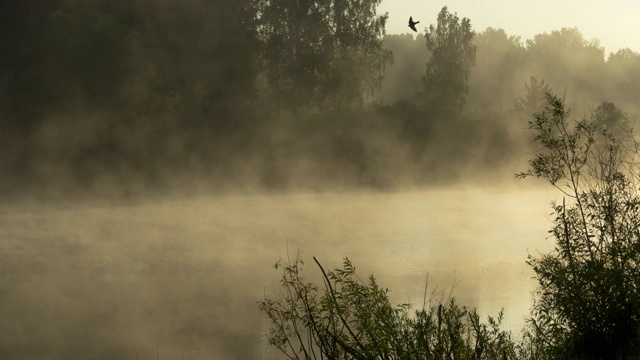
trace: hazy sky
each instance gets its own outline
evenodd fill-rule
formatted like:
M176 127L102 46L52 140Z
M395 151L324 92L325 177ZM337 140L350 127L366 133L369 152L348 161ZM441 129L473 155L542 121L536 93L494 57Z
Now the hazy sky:
M567 27L577 27L587 40L599 39L607 54L626 47L640 53L640 1L636 0L521 0L453 0L445 1L423 0L383 0L378 13L390 12L386 33L393 34L411 32L407 25L409 16L413 16L415 21L419 21L418 30L423 31L425 27L436 22L438 13L445 4L451 12L457 12L460 17L468 17L476 31L482 31L489 26L503 29L510 35L520 35L523 40L531 38L537 34Z

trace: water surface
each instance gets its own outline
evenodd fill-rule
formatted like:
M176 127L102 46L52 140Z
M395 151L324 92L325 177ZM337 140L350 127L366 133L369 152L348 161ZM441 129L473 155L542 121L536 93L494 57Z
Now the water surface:
M266 326L255 304L265 293L276 294L279 275L272 267L276 259L301 252L310 279L318 275L310 256L316 256L326 269L340 266L342 257L350 257L361 275L374 274L382 285L391 289L392 301L422 304L426 272L431 290L437 285L448 290L455 281L460 281L453 293L461 302L478 308L482 314L493 314L505 307L507 327L517 330L527 312L535 283L525 261L528 253L551 248L553 242L547 237L550 195L540 191L487 191L443 190L435 191L385 194L230 196L123 204L22 206L0 210L0 334L0 358L54 358L207 359L272 358L262 338Z

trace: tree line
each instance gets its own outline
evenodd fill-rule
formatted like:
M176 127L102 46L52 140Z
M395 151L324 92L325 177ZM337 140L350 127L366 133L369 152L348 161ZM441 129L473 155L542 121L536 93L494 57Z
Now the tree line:
M430 183L460 178L465 171L480 171L511 160L523 146L516 98L527 96L525 87L540 84L567 91L579 105L615 102L633 114L640 55L627 49L606 56L598 42L585 40L576 28L541 34L525 41L492 27L476 34L470 21L443 7L432 25L415 39L409 35L387 35L384 29L389 16L375 12L378 2L324 0L302 1L252 0L231 1L150 1L9 0L0 4L0 143L3 151L0 160L4 189L59 187L66 190L120 188L126 193L169 186L183 187L195 178L218 189L239 186L274 189L342 186L393 187L408 183Z
M508 35L504 30L489 27L475 35L472 42L478 48L474 67L472 67L469 83L468 109L473 110L485 108L502 109L509 108L513 103L515 94L522 95L524 83L533 75L539 80L545 80L552 88L568 92L575 103L581 105L589 105L603 101L613 101L633 112L637 111L633 98L638 89L636 80L640 58L638 53L627 48L618 50L607 54L597 39L587 40L577 28L564 28L546 33L539 34L530 39L523 40L521 37ZM411 81L401 74L409 68L411 73L424 72L424 61L417 63L408 63L409 59L404 59L403 64L407 68L393 68L387 70L395 76L386 76L386 81L381 90L381 97L386 103L409 98L419 87L414 83L409 91L403 92L397 84ZM424 47L424 40L420 35L417 40L407 35L386 35L385 46L398 56L403 53L424 58L429 54Z

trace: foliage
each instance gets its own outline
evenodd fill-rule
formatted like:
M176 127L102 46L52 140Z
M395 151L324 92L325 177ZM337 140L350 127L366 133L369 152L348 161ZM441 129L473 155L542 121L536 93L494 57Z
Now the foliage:
M154 116L160 113L173 117L180 113L180 122L186 127L211 126L217 128L227 128L240 107L246 109L255 96L255 83L257 74L255 50L258 45L253 9L249 0L228 2L219 0L215 1L158 2L146 0L140 0L127 11L137 15L131 27L132 55L130 59L132 70L131 80L125 87L126 93L131 96L130 106L135 113L146 116Z
M601 99L609 95L603 91L602 83L608 81L605 77L605 56L604 49L597 40L587 40L577 28L564 28L548 33L537 34L533 38L526 41L528 55L534 67L530 73L553 82L549 84L555 88L568 86L572 89L580 89L574 95L582 103L587 103L594 98Z
M522 70L528 68L528 60L526 50L519 36L510 36L502 29L489 27L474 36L473 43L477 48L476 63L472 69L469 81L469 93L466 99L465 107L469 110L501 110L509 107L513 101L513 95L521 91Z
M368 97L381 86L383 68L391 59L391 53L382 48L382 40L388 15L376 15L376 8L381 1L337 0L292 1L284 0L258 0L257 5L260 36L264 43L262 55L270 89L274 94L277 107L296 112L302 109L313 110L340 109L363 105Z
M426 46L432 55L426 66L426 72L422 78L424 89L424 101L428 108L439 110L439 112L461 111L464 106L469 89L468 82L471 71L471 67L475 65L476 53L476 47L472 42L475 33L468 18L459 19L456 13L450 13L445 5L438 15L436 26L431 25L426 33Z
M267 337L270 344L278 349L289 359L456 359L514 359L517 350L509 332L500 329L503 318L502 311L496 318L488 317L488 323L482 323L476 311L461 307L452 298L445 302L435 302L435 291L428 301L426 291L423 307L410 316L410 304L391 305L388 296L388 290L380 287L372 275L366 282L358 277L351 262L345 258L342 269L326 272L314 257L324 279L324 287L306 281L302 274L303 261L298 258L292 263L279 260L274 267L282 270L282 293L275 299L267 297L259 303L259 308L272 323Z
M7 106L19 117L32 117L37 121L55 111L62 112L81 104L93 110L120 108L129 112L125 116L156 116L160 113L181 112L183 124L219 121L225 122L235 108L247 105L254 95L257 74L254 55L257 42L253 11L248 0L236 1L211 1L159 2L144 0L117 2L106 0L87 2L68 0L43 3L35 0L2 3L1 16L9 18L1 37L17 51L7 50L0 61L0 82L9 98ZM22 126L37 127L23 121Z
M605 87L607 94L615 94L615 98L619 101L624 99L630 106L636 104L637 95L640 90L640 54L629 49L625 48L609 55L606 65L606 71L607 79L601 84ZM625 102L625 107L628 105Z
M85 94L86 98L98 102L113 98L127 70L127 61L129 54L128 42L126 41L127 27L111 14L80 6L65 6L49 15L44 25L44 43L45 61L51 65L45 75L46 86L53 88L51 101L56 102L66 98Z
M84 102L93 107L112 105L121 84L126 79L128 52L128 44L125 38L127 30L120 20L111 14L101 11L95 6L75 6L59 1L46 2L26 0L22 1L8 1L0 3L0 51L3 55L0 59L0 112L8 111L15 121L15 125L25 131L30 130L39 117L72 103Z
M524 118L529 118L532 114L536 114L544 110L547 104L547 94L553 90L546 84L544 80L539 81L535 76L531 76L529 83L525 83L525 93L524 97L516 99L513 106L513 111L516 116Z
M274 183L318 189L339 173L341 187L383 182L391 187L458 180L464 171L487 169L518 152L519 144L526 143L516 123L507 121L504 112L523 91L521 84L534 76L555 87L568 88L581 105L613 100L629 112L629 120L637 116L636 96L640 88L640 63L638 54L626 48L610 55L605 63L601 47L594 41L586 41L575 28L540 35L525 43L501 29L489 28L473 37L470 22L446 11L427 32L433 48L428 50L424 34L387 36L381 45L387 16L375 13L377 2L322 0L307 1L255 0L114 1L110 0L1 0L0 6L0 168L14 187L2 185L9 194L63 184L49 179L58 175L67 179L70 190L90 188L95 181L124 186L136 182L143 188L162 186L177 173L193 179L212 176L201 182L218 186L245 182L270 189ZM259 174L266 168L284 181L271 182ZM473 47L477 46L477 63L468 74ZM309 177L302 169L310 163L317 170ZM327 136L307 135L310 127ZM468 113L461 117L459 111L463 103ZM421 77L429 58L429 72ZM378 104L388 107L378 115ZM272 114L279 106L284 112Z
M561 29L547 33L537 34L533 38L526 41L527 49L538 65L543 66L554 60L567 59L573 58L574 64L579 66L577 69L570 69L574 72L579 72L591 69L595 65L604 63L604 49L597 40L590 41L585 39L582 33L576 28L563 28ZM571 70L563 68L549 69L559 72L565 70Z
M616 141L621 141L630 140L628 136L633 129L626 113L620 109L616 107L614 103L608 102L602 102L593 110L592 117L595 126L599 129L605 131L615 137Z
M610 103L602 103L593 113L591 119L572 120L563 100L551 94L547 94L548 106L541 112L535 114L529 125L535 134L534 141L543 147L530 162L529 172L519 173L518 177L536 176L544 179L564 193L562 204L554 204L554 227L550 232L556 241L555 249L549 254L530 256L528 262L535 272L540 286L530 320L529 342L540 354L551 358L610 359L636 355L640 325L640 231L640 199L637 193L637 153L634 139L623 112ZM611 131L617 128L625 131Z

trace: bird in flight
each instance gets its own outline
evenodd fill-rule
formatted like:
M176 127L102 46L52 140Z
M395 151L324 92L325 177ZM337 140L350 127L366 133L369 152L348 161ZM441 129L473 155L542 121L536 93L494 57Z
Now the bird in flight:
M409 24L408 26L415 32L417 32L417 30L415 26L416 24L420 23L420 21L416 22L414 22L411 16L409 20Z

